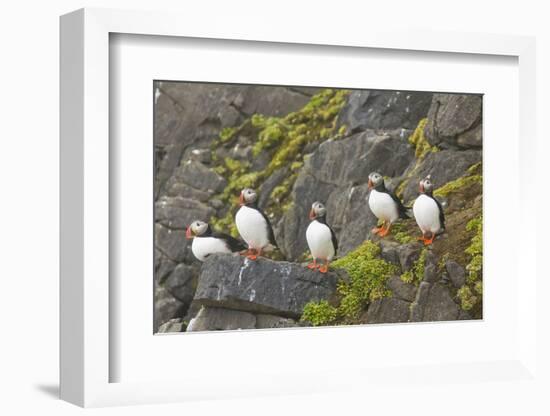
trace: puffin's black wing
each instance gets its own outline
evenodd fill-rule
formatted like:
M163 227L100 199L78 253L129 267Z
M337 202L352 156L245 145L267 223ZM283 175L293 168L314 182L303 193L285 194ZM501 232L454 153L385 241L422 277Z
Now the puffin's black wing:
M408 212L408 210L403 204L399 198L392 192L388 190L386 191L395 202L397 205L398 209L399 217L403 219L407 219L411 217L410 216Z
M436 198L432 196L432 198L436 203L438 207L439 211L439 215L440 225L442 229L445 229L445 220L443 208L440 202Z
M275 239L273 230L270 222L267 216L260 208L256 207L254 208L262 215L266 222L266 225L268 233L268 237L270 244L276 248L278 248L278 246Z
M327 226L329 229L331 233L332 244L333 244L335 252L334 255L336 256L338 248L338 242L335 234L332 228L327 224Z
M213 231L211 235L212 237L223 240L232 252L236 252L241 251L246 249L246 246L242 242L227 234Z

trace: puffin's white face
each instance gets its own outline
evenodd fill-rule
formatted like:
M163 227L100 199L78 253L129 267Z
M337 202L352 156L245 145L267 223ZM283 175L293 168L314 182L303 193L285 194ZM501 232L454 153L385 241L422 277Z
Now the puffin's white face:
M420 181L419 186L419 191L420 193L424 193L431 192L433 189L433 184L430 179L430 175L427 176L427 177Z
M382 175L377 172L372 172L369 176L368 185L369 189L375 188L380 185L383 181L384 180Z
M309 214L309 218L312 220L316 219L318 217L322 217L326 215L326 210L325 206L321 202L317 201L312 204L312 207Z
M247 204L254 203L257 199L257 195L255 191L250 188L246 188L241 191L239 203L240 202L241 205L245 205Z
M208 228L208 224L205 222L197 220L196 220L192 222L192 224L187 228L186 233L186 237L187 239L191 239L195 237L196 236L200 236L205 233Z

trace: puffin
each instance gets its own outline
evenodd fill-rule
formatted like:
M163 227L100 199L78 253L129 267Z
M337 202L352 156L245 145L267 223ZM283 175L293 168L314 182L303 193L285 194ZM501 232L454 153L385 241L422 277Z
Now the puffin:
M235 219L236 226L239 233L248 246L247 257L251 260L256 260L262 253L262 251L271 251L278 248L274 235L273 229L267 216L257 205L258 195L252 188L246 188L241 191L239 198L240 207L236 214Z
M433 243L435 236L440 234L445 231L445 219L442 205L433 195L433 184L430 179L430 174L427 177L420 181L419 186L420 195L416 199L413 205L413 213L416 221L422 233L422 237L419 237L419 240L423 241L425 245L429 245Z
M313 262L307 265L308 268L314 270L318 269L319 272L324 273L328 271L329 264L336 254L338 247L337 239L334 232L326 221L326 208L321 202L317 201L312 204L309 216L311 221L306 231L306 237L309 248L313 258ZM324 260L324 265L317 264L317 260Z
M246 249L246 246L238 240L226 234L214 231L212 229L208 223L199 220L195 220L186 228L186 239L193 239L191 248L194 256L200 261L203 262L210 255L216 253L233 253L242 251Z
M372 229L372 233L376 234L382 237L387 235L393 222L400 218L404 219L409 218L408 211L399 198L392 192L386 189L383 176L377 172L371 172L368 178L368 187L370 191L368 199L369 208L378 219L383 222L382 227L376 227Z

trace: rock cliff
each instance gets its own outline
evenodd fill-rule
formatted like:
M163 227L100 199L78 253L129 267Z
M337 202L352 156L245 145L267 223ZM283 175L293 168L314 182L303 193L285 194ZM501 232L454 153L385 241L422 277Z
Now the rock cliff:
M345 91L321 89L181 83L156 83L155 128L155 326L160 332L287 327L301 325L325 325L450 320L480 318L482 314L482 105L481 96L397 91ZM192 255L184 228L194 218L210 221L217 229L235 234L233 219L238 191L248 185L260 191L260 205L270 217L281 250L270 258L253 262L237 256L214 256L201 265ZM381 171L390 187L410 205L417 195L418 181L431 173L437 195L446 212L447 231L427 249L415 240L419 233L413 218L394 225L391 235L382 240L369 233L376 222L366 203L368 172ZM326 202L328 219L340 242L339 257L327 275L311 272L302 265L308 256L305 238L309 209L314 199Z

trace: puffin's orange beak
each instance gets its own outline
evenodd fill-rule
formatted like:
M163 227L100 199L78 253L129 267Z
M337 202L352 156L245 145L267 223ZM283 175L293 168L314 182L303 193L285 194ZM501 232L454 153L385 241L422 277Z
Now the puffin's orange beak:
M312 208L309 213L309 219L312 220L316 218L316 215L314 210Z
M192 239L193 237L193 235L191 227L192 226L188 226L186 230L186 239Z
M373 188L373 183L369 178L368 183L368 188L369 190Z
M239 196L239 203L241 206L244 205L245 201L244 200L244 196L242 192L241 193Z

